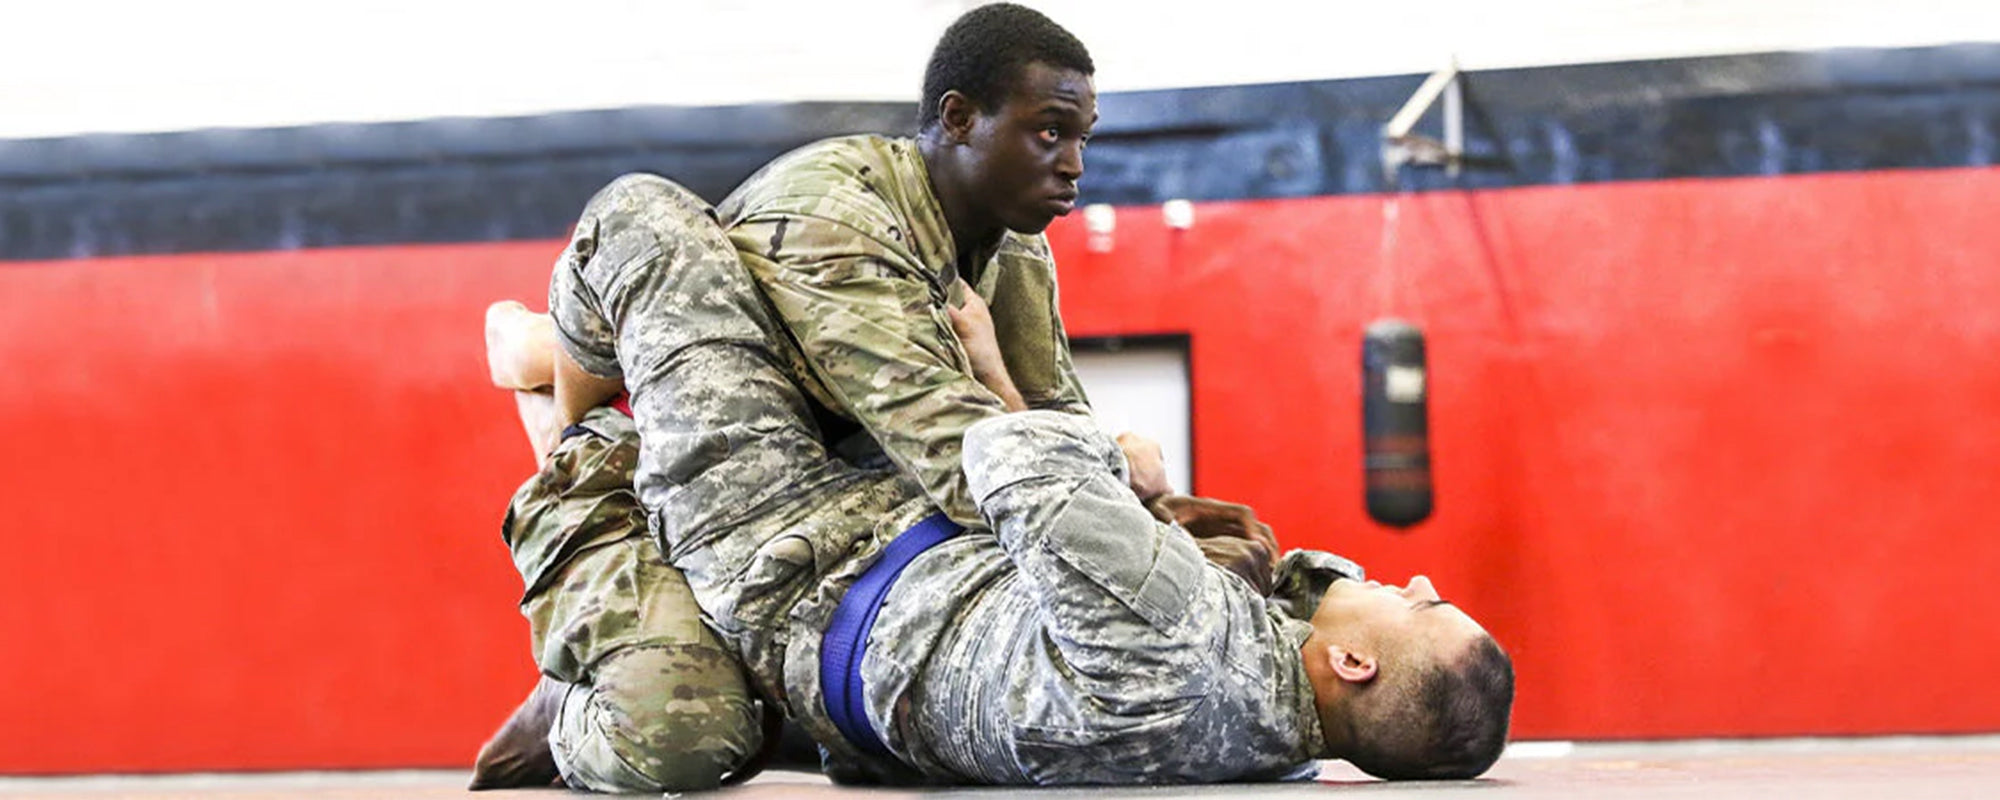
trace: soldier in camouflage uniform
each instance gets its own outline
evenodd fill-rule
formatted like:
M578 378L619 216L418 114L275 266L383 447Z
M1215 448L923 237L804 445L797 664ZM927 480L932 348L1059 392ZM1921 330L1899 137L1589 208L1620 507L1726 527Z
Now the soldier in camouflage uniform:
M1125 455L1086 418L1054 410L998 414L971 426L962 459L966 494L983 526L930 549L907 567L880 606L861 666L868 719L890 751L871 754L842 736L827 715L817 664L828 619L848 588L892 540L939 505L898 467L859 467L828 449L813 401L791 380L799 359L706 208L677 186L653 176L627 176L593 199L552 281L551 308L567 358L603 378L621 377L630 386L642 444L636 486L670 559L680 567L716 630L741 655L759 690L804 725L825 748L828 771L838 779L895 782L1058 783L1223 781L1304 776L1317 756L1344 755L1365 764L1368 742L1393 732L1353 702L1396 655L1398 675L1442 670L1490 649L1490 637L1424 586L1358 588L1359 570L1327 554L1296 553L1280 566L1275 600L1205 559L1184 527L1155 519L1127 486ZM1470 760L1417 764L1449 776L1477 773L1499 752L1491 724ZM996 342L984 358L966 350L966 372L993 375ZM1339 611L1355 604L1380 607L1391 624ZM1383 630L1414 632L1416 644L1393 648Z
M1083 144L1096 117L1089 56L1069 34L1032 10L1001 4L970 11L947 31L927 73L924 127L915 139L858 136L819 142L777 159L749 179L718 207L739 256L809 366L800 381L818 403L859 428L953 520L966 527L984 527L967 494L959 456L964 431L981 420L1026 407L1089 414L1058 311L1055 268L1042 230L1075 203ZM961 304L968 289L990 306L998 346L1007 359L1007 374L976 376L946 311Z
M728 226L729 240L806 364L797 376L815 402L847 423L831 435L859 431L957 523L970 527L984 526L967 494L959 456L964 431L977 421L1027 407L1090 414L1058 312L1054 263L1042 235L1002 231L960 261L951 229L930 184L928 169L916 141L858 135L820 142L777 159L748 180L717 209ZM992 310L997 341L1012 372L994 389L980 383L947 313L963 303L967 293L977 293Z
M1002 68L1004 103L948 92L921 142L863 137L821 143L771 164L714 213L678 186L650 175L620 178L591 201L551 280L550 307L562 347L555 394L572 419L622 386L630 390L641 441L635 487L663 551L682 572L718 635L740 654L758 690L814 734L836 779L905 782L1058 783L1240 780L1300 775L1316 755L1358 757L1393 731L1365 699L1395 692L1341 687L1407 683L1376 679L1382 624L1358 626L1377 635L1354 639L1359 613L1326 615L1351 606L1390 615L1391 597L1439 607L1419 589L1323 592L1348 565L1324 554L1295 556L1279 569L1279 586L1298 588L1274 603L1228 572L1210 567L1185 527L1156 520L1130 488L1126 456L1085 419L1055 312L1053 272L1038 231L1069 207L1094 106L1086 60L1042 53ZM861 665L868 720L890 752L873 754L844 739L826 713L817 664L827 622L847 589L892 540L937 508L971 529L912 561L881 604ZM1446 609L1393 674L1421 672L1491 639L1455 609ZM951 302L984 307L991 298L990 353L970 353ZM1020 26L1048 22L1022 8L987 6L954 24ZM1489 723L1476 756L1445 765L1454 775L1498 748ZM837 454L830 442L859 440L859 448ZM1010 415L1033 402L1055 409ZM1410 729L1436 728L1418 714Z
M805 567L888 540L939 505L964 524L981 525L958 467L958 440L973 421L1026 405L1087 413L1056 311L1053 266L1041 236L978 230L961 254L914 141L856 137L824 143L776 161L727 203L730 240L719 248L699 202L657 179L627 176L591 200L551 281L550 306L565 354L555 387L570 420L617 390L629 387L644 437L636 489L670 558L683 570L719 632L742 653L767 693L782 700L786 613L805 584L780 585ZM943 311L946 299L971 290L992 298L1019 381L997 395L979 382ZM1056 212L1045 207L1074 198L1075 147L1087 120L1072 120L1053 181L1029 199L1038 232ZM854 460L900 466L932 500L908 497L908 481L889 469L855 470L825 457L822 442L846 440ZM748 292L744 273L715 262L732 244L752 267L766 295ZM1090 95L1063 84L1070 119L1092 113ZM829 281L821 268L838 259L865 268ZM740 533L749 527L790 534L769 542ZM869 335L868 326L906 321L889 335Z
M1184 526L1158 521L1128 488L1124 453L1086 418L1054 410L1001 414L972 426L961 463L981 526L930 549L907 567L882 603L861 665L868 719L890 751L872 754L841 736L826 712L817 664L828 619L847 589L891 540L937 508L922 487L894 467L857 467L825 446L812 402L789 377L798 357L762 305L741 264L720 241L723 232L699 202L663 178L628 175L595 197L558 269L550 304L568 356L629 380L642 443L636 482L668 551L723 639L740 652L756 686L822 743L829 772L839 780L905 783L1156 783L1308 777L1314 757L1345 756L1389 774L1418 774L1367 760L1374 713L1353 701L1376 674L1414 673L1495 650L1475 624L1416 580L1407 588L1363 586L1358 567L1325 553L1293 552L1279 567L1273 596L1207 561ZM1492 724L1471 759L1418 765L1445 775L1474 774L1498 754ZM988 371L1000 352L990 332L958 338L971 371ZM1415 642L1397 647L1385 630ZM595 338L572 333L602 324Z

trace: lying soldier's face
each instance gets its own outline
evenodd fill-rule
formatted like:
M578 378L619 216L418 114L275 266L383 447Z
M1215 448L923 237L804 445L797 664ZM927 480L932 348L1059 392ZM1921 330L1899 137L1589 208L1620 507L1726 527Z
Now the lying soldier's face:
M1371 581L1336 580L1329 588L1311 622L1315 629L1336 639L1351 639L1355 647L1378 651L1416 653L1457 653L1486 634L1482 627L1454 605L1443 599L1427 578L1417 575L1403 587Z
M1514 696L1511 660L1474 620L1441 598L1429 581L1419 575L1403 587L1338 579L1330 586L1312 622L1314 630L1302 650L1329 751L1369 773L1384 778L1469 778L1486 771L1503 750Z

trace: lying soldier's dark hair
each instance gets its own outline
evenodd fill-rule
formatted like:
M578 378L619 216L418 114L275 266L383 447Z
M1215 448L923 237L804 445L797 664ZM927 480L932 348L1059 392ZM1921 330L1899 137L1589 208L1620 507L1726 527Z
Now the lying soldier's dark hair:
M1025 65L1035 62L1092 75L1095 67L1085 46L1070 33L1039 12L1012 3L997 3L973 9L958 18L945 32L932 53L925 73L918 127L927 130L939 120L941 100L948 91L957 90L987 114L998 110L1013 90Z
M1346 759L1368 774L1389 780L1470 779L1484 772L1499 758L1505 746L1514 691L1512 661L1489 635L1476 640L1456 662L1424 670L1389 700L1369 726L1379 728L1357 738L1357 750Z

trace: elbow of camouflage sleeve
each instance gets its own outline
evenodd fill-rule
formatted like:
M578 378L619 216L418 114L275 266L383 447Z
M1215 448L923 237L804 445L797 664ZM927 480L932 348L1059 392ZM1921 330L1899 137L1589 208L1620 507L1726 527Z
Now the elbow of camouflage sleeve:
M972 500L963 473L953 475L943 492L933 494L933 498L943 512L955 523L967 529L988 529L988 524L976 504Z

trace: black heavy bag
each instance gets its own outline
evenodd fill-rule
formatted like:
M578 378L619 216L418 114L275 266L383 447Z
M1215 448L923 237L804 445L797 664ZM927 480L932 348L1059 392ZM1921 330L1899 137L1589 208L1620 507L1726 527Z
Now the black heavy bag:
M1433 507L1427 420L1427 369L1423 333L1411 323L1395 319L1381 319L1367 326L1362 351L1363 389L1363 433L1366 504L1369 515L1384 525L1408 527L1428 518Z

